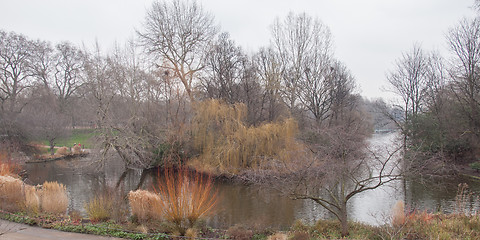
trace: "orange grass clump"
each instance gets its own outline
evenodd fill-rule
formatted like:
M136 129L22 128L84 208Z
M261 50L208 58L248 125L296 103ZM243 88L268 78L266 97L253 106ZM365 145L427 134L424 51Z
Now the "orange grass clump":
M46 213L57 214L65 214L67 210L68 204L68 199L65 186L56 182L45 182L42 187L41 202L41 207L42 211Z
M0 176L0 208L5 211L12 212L18 212L24 208L25 200L23 188L23 183L21 180L14 178L10 176Z
M161 206L160 202L161 198L157 194L144 190L137 190L135 191L130 191L128 195L131 210L133 215L137 217L139 221L144 222L151 220L161 220L162 212L160 208Z
M3 152L1 152L0 155L0 176L16 176L15 173L18 167L14 164L9 161L7 161L8 157L6 156L8 155Z
M188 170L184 168L179 168L176 175L172 169L167 168L164 172L164 179L163 183L159 175L157 194L161 197L161 207L164 217L176 226L177 230L183 235L187 229L193 227L199 218L206 216L212 212L217 202L217 192L213 190L213 183L211 177L206 177L196 172L191 177Z

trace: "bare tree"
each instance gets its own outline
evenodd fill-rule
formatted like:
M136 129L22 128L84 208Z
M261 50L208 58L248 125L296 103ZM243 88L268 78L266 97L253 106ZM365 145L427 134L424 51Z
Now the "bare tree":
M403 119L398 119L392 116L390 117L403 132L403 144L406 149L407 145L407 133L406 124L408 123L424 110L429 79L428 78L429 63L428 56L419 45L414 45L411 51L406 53L403 53L401 58L396 61L395 69L387 73L387 79L390 85L390 91L391 91L401 98L401 104L396 106L403 111Z
M476 18L471 20L467 19L463 19L458 25L450 29L447 38L448 43L451 51L455 57L453 61L453 67L450 73L454 82L454 90L456 98L461 104L463 112L469 119L471 130L477 137L480 136L480 77L479 73L480 55L480 19Z
M204 57L209 48L210 43L213 39L217 32L217 28L213 23L213 17L204 11L202 7L195 1L189 1L174 0L171 2L154 2L151 9L147 13L146 19L143 32L139 32L140 40L149 53L157 57L157 60L162 62L162 67L171 70L174 76L180 80L183 85L188 96L193 100L193 82L198 71L204 68Z
M57 140L60 138L65 137L70 135L71 131L68 127L70 122L68 116L60 111L56 97L46 89L40 86L38 86L35 92L34 90L29 97L34 100L24 109L21 115L21 120L24 129L28 130L28 134L32 140L45 139L48 141L51 155L53 155Z
M342 237L349 234L348 220L348 203L355 196L363 192L375 189L398 179L402 176L404 170L397 160L398 148L387 150L382 148L383 152L369 146L365 139L362 127L356 129L354 125L347 127L338 125L334 127L317 129L314 141L310 143L308 148L299 152L292 152L290 160L282 161L271 161L260 170L255 170L243 176L249 181L253 181L278 190L294 199L305 199L313 201L325 209L340 221Z
M301 84L315 75L319 75L320 71L329 70L329 65L328 61L331 56L331 37L330 30L318 19L314 19L308 16L304 13L296 15L291 12L282 23L279 19L276 19L272 27L272 43L282 67L282 79L283 97L285 102L291 111L297 106L299 100L298 97L302 88L309 84Z
M64 42L56 45L54 49L51 48L49 43L37 41L32 52L31 70L33 76L37 78L40 83L42 83L45 89L56 96L59 108L61 112L70 115L71 119L72 127L75 127L75 121L74 100L80 98L80 90L84 85L82 73L83 67L83 54L78 48L67 42Z
M218 37L211 49L208 53L206 58L205 77L202 77L201 85L209 98L223 99L225 101L232 104L240 101L240 83L243 71L243 62L245 61L246 57L241 48L236 46L233 40L230 39L228 33L221 33Z
M267 121L273 121L279 117L282 113L281 84L281 65L279 60L277 56L274 51L270 48L262 48L254 57L256 69L257 78L261 87L262 87L263 93L261 99L261 108L260 113L263 119Z
M32 47L32 42L22 35L11 32L7 33L3 31L0 31L0 97L2 110L5 110L12 114L20 112L24 105L19 103L19 98L24 91L32 85L32 81L30 68Z

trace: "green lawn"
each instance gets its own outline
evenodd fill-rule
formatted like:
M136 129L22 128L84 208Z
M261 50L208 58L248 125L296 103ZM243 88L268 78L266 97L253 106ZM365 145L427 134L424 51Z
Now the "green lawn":
M69 137L57 139L56 144L56 146L60 147L64 146L69 147L73 147L75 143L77 144L81 144L86 148L93 148L93 139L92 139L95 135L95 129L74 129ZM39 140L40 143L44 145L49 145L49 142L46 140Z

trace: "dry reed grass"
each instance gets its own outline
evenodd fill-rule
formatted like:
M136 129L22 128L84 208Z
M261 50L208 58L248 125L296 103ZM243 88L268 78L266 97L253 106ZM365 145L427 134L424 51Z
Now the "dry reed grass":
M57 149L56 154L59 155L63 156L68 155L68 148L66 147L61 147Z
M28 185L25 185L25 207L27 211L37 215L40 211L40 198L41 190L36 188L36 187Z
M14 178L10 176L0 176L0 208L5 211L12 212L17 212L23 209L25 204L25 198L23 188L23 183L21 180Z
M160 203L161 199L157 194L144 190L137 190L135 191L130 191L128 195L131 210L133 215L137 217L140 222L145 222L151 220L161 220L162 212Z
M405 206L403 201L400 200L396 202L397 203L393 206L392 213L392 225L395 226L401 226L404 224L405 224L406 217L405 212Z
M97 195L87 203L85 205L85 209L87 213L87 214L92 222L96 222L109 220L112 216L114 205L111 199L106 195Z
M55 182L45 182L42 187L41 200L41 208L43 212L53 214L65 214L67 210L68 204L68 199L66 191L66 187L62 184Z
M193 227L198 220L198 219L206 216L212 213L217 202L217 192L213 190L213 183L211 177L206 177L198 173L194 173L192 177L186 168L179 168L176 175L173 169L165 169L164 174L164 182L162 182L161 176L159 176L157 193L161 198L160 204L163 215L169 222L173 223L179 232L184 236L186 229Z

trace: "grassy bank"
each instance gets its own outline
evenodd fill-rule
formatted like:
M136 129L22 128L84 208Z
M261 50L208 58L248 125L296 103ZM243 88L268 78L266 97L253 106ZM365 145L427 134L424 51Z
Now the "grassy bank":
M59 138L56 142L56 146L60 146L73 147L75 143L76 144L81 144L86 148L93 148L94 141L93 140L96 134L95 129L73 129L72 133L69 137ZM48 146L49 144L48 140L43 139L39 139L35 142L37 142L42 145Z

